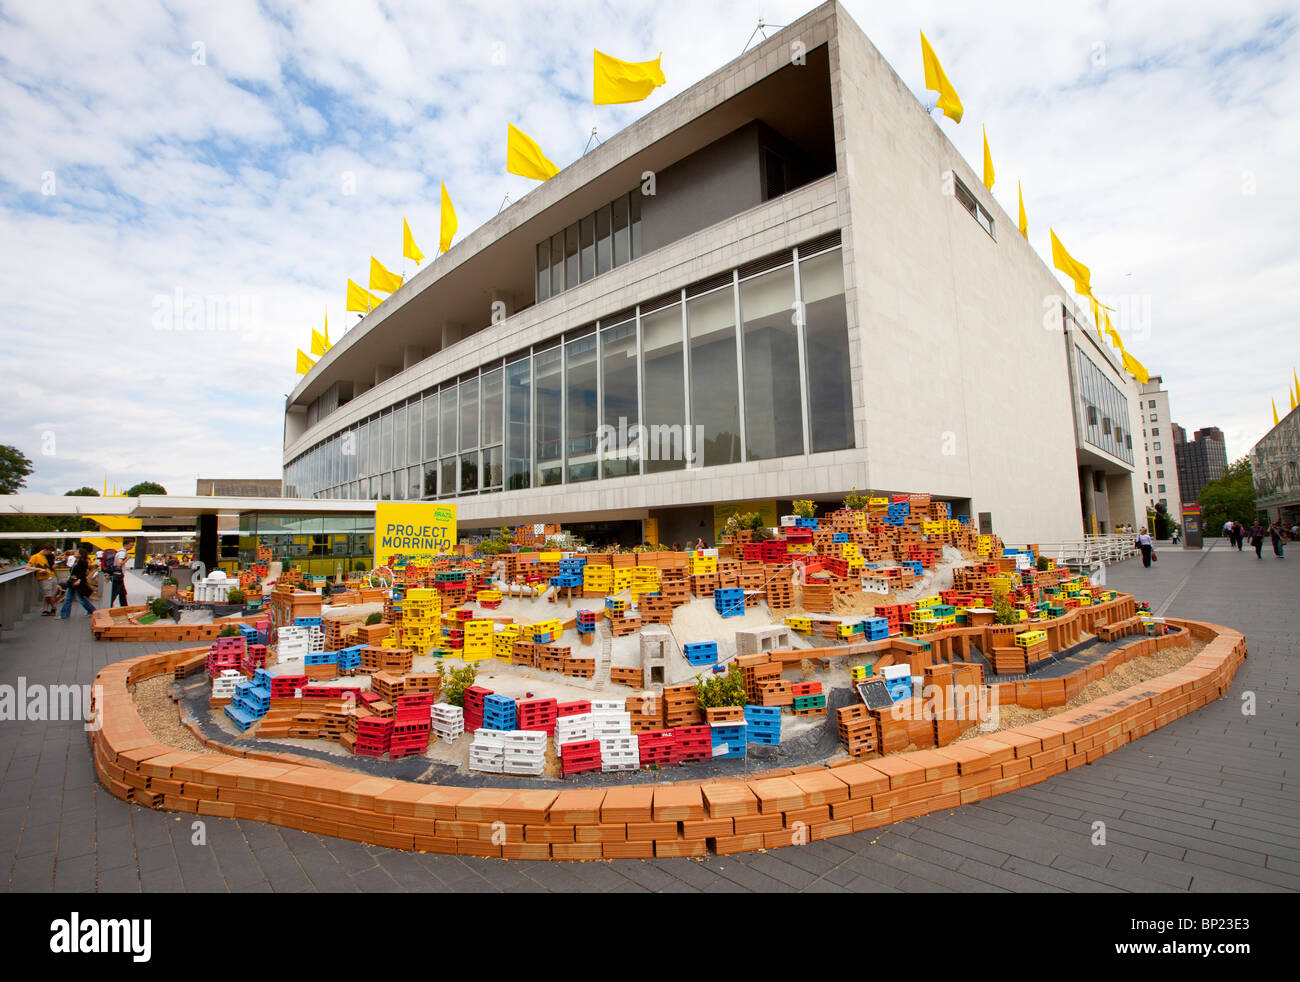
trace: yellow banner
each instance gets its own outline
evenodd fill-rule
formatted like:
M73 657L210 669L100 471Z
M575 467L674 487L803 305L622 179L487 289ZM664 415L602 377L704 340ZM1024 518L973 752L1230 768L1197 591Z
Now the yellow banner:
M374 566L392 565L393 557L400 556L417 565L425 565L436 556L451 553L457 541L457 513L455 504L378 502L376 506Z

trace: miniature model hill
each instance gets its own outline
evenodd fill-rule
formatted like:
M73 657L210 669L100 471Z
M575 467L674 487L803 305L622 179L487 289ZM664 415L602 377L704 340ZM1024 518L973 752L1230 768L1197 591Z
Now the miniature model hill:
M728 833L693 837L677 825L665 850L760 848L788 825L740 824L715 782L752 791L763 815L765 781L786 780L771 809L843 832L856 830L861 815L903 817L1016 787L1090 760L1220 694L1245 651L1239 635L1222 628L1156 618L1130 596L1101 588L1037 556L1034 546L1012 550L923 494L870 499L866 508L787 520L761 540L745 532L699 553L514 553L480 559L460 557L396 569L377 624L362 623L356 602L341 605L289 581L274 585L266 616L205 648L155 655L150 667L182 678L202 671L211 682L205 742L216 752L280 756L336 779L352 757L371 758L364 771L374 780L376 761L425 757L438 786L393 780L397 787L459 795L458 776L480 771L554 796L567 786L610 788L610 781L700 777L686 813L735 820ZM806 776L809 766L817 773L862 777L883 805L856 803L852 784ZM926 788L885 803L895 777ZM1060 738L1066 721L1090 708L1068 747ZM175 808L168 783L148 803ZM594 858L562 848L534 858ZM1148 688L1116 704L1135 679ZM331 765L304 765L303 749ZM799 771L761 771L782 763Z

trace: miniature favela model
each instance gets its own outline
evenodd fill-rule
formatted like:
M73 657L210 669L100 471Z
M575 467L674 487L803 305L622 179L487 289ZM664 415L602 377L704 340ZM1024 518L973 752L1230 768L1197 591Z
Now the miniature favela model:
M334 584L304 575L268 554L242 572L239 585L262 603L174 636L209 644L117 662L100 671L95 692L98 725L90 731L98 777L113 794L149 807L252 819L391 847L519 859L691 856L779 847L859 831L1031 785L1093 760L1221 696L1246 654L1243 635L1219 626L1152 616L1147 605L1057 564L1033 545L1013 549L924 493L856 497L818 518L808 506L771 528L733 526L716 549L598 553L577 549L559 526L518 527L506 552L459 547L428 565L385 566ZM158 628L115 610L95 631L106 642ZM175 720L144 719L140 702L162 688L176 704ZM203 604L202 583L180 599Z

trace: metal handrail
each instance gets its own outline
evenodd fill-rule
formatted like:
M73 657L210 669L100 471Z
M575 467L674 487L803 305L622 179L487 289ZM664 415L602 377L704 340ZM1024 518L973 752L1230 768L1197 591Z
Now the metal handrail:
M1120 533L1101 535L1087 535L1077 539L1038 544L1040 554L1056 560L1059 565L1088 570L1096 563L1110 564L1128 559L1137 553L1134 534Z

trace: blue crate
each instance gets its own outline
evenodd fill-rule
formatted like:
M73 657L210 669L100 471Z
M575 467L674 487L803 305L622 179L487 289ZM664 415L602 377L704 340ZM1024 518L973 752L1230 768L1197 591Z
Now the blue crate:
M594 634L596 631L596 624L578 622L576 626L578 634Z
M254 683L247 679L241 679L235 683L235 690L237 695L240 695L254 688Z
M582 575L574 573L565 573L550 578L549 583L553 586L561 588L575 588L582 587L583 583L583 579Z
M892 515L892 514L885 517L884 524L892 526L900 527L904 525L904 518L901 516Z
M780 721L781 713L779 706L771 706L745 705L744 710L746 724L751 724L761 721Z
M913 684L910 678L904 678L885 682L887 686L891 700L895 702L911 697L913 693Z
M337 657L337 663L340 670L347 670L359 668L361 661L361 646L352 646L352 647L341 649L334 653Z
M533 634L533 643L543 644L552 642L555 638L553 632L539 632Z
M745 723L728 723L711 725L711 742L715 745L725 742L744 739L746 728Z
M869 617L862 621L863 634L867 640L881 640L888 637L888 619L881 617Z
M958 515L957 519L959 523L967 525L971 524L971 517L968 515Z
M923 566L921 562L917 561L903 561L901 566L910 570L914 575L919 576L923 575Z
M322 626L322 617L299 617L294 619L294 626L317 627Z
M577 573L581 574L586 564L586 558L573 558L571 559L562 559L559 563L559 571L562 573Z
M716 642L697 642L683 644L683 653L689 663L693 666L713 665L717 663L718 651Z
M794 527L810 529L819 529L817 518L796 517L796 523Z
M338 663L338 654L335 650L330 652L321 652L307 653L304 657L304 665L332 665Z
M226 715L242 733L257 722L260 716L253 716L244 711L233 704L226 706L224 711Z
M254 673L253 682L255 687L263 688L269 691L271 686L271 674L264 668L257 668Z
M833 533L832 542L835 543L846 543L850 541L847 533L840 533Z
M748 735L746 740L747 744L755 744L769 746L779 746L781 741L779 731L775 733L762 733L751 731Z

